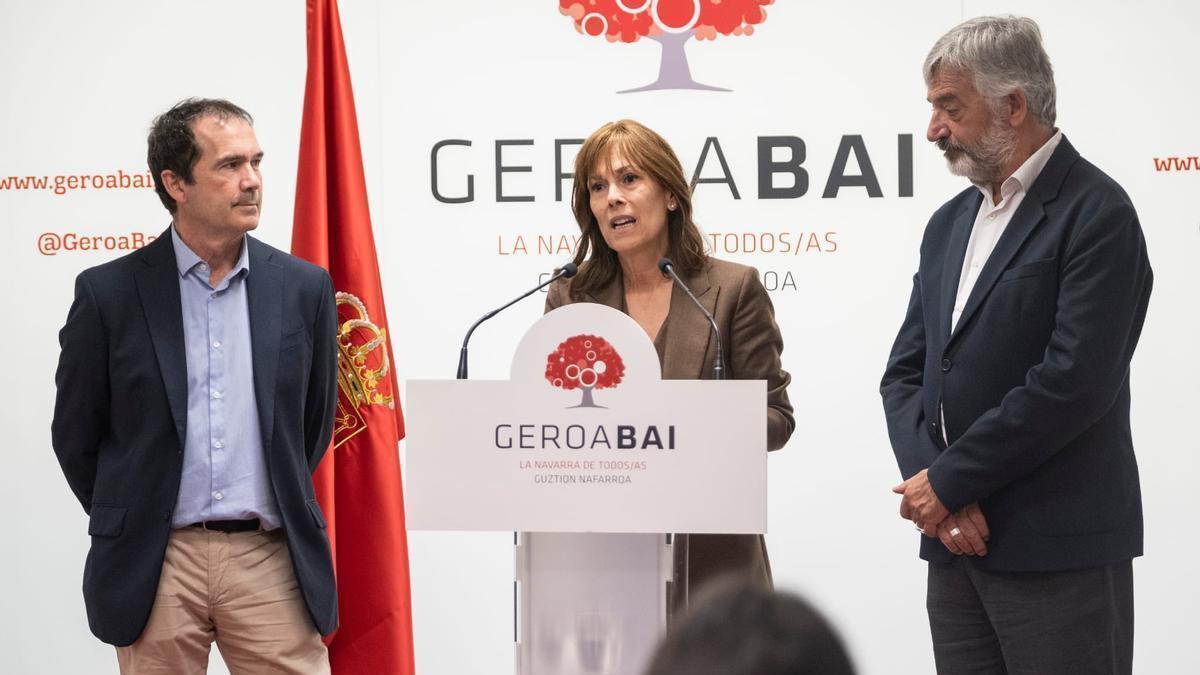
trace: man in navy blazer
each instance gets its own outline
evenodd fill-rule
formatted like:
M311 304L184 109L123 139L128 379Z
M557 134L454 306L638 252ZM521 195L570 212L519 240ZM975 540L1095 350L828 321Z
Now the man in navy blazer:
M1054 76L1034 21L1015 17L983 17L960 24L936 42L923 67L933 112L927 138L944 151L951 171L975 183L937 210L925 230L908 310L893 346L881 387L890 440L903 477L900 513L923 530L921 557L929 562L927 603L938 673L1130 673L1132 665L1133 625L1132 558L1142 554L1142 517L1139 481L1130 428L1130 364L1143 324L1153 278L1140 225L1128 195L1110 178L1084 159L1056 128Z
M91 547L84 570L83 590L90 627L99 639L117 646L122 673L203 672L214 638L232 672L328 673L328 659L319 635L332 633L337 623L336 593L325 521L314 497L311 475L329 444L336 401L336 310L331 280L325 271L247 236L258 224L262 192L259 148L248 112L226 101L191 98L156 119L149 138L149 162L159 196L173 216L172 227L143 249L82 272L76 280L75 299L62 332L52 439L68 483L90 518Z

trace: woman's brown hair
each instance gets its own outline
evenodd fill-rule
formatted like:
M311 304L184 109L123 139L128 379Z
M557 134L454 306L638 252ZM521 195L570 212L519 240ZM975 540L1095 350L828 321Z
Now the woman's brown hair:
M668 253L680 275L690 275L702 269L707 260L702 234L692 219L691 190L677 156L669 145L659 134L635 121L626 119L605 124L588 137L576 155L572 202L573 212L582 234L574 259L580 270L569 286L572 300L580 300L585 293L602 288L614 280L620 270L617 255L606 243L590 205L589 183L593 172L600 162L609 162L614 153L658 182L667 192L675 197L678 208L667 213Z

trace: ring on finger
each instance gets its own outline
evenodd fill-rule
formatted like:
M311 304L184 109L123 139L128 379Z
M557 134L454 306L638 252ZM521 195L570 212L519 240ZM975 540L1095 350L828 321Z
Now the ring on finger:
M955 527L950 530L950 535L953 537L957 537L961 535L961 531L959 527Z

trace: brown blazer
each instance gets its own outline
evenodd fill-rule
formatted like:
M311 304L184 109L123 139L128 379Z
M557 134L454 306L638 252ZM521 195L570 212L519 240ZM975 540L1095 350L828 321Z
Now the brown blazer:
M793 410L786 392L791 376L781 368L782 337L774 318L773 306L753 267L711 258L704 269L683 280L714 317L722 336L727 377L731 379L767 380L767 451L783 447L794 430ZM655 345L660 357L663 379L711 379L715 351L710 324L685 293L675 288L672 293L669 312ZM726 573L741 574L770 586L771 571L762 535L690 535L687 565L690 591L694 593L702 584ZM619 273L613 282L596 292L587 294L586 299L626 312L622 280ZM561 280L550 286L546 302L546 312L571 302L568 281Z

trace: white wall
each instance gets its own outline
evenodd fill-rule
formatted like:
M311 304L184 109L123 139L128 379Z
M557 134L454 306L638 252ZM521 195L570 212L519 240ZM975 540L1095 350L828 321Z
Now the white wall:
M734 200L720 184L697 187L697 219L707 232L836 232L838 251L797 256L721 254L794 279L797 288L773 291L799 427L787 449L770 457L770 550L777 583L814 599L841 627L866 675L933 671L924 608L924 566L916 557L916 534L895 515L895 470L875 390L906 301L919 238L929 213L963 186L922 138L928 111L919 65L932 41L963 17L1009 11L1038 19L1058 76L1060 125L1080 151L1125 186L1138 207L1157 278L1149 316L1133 368L1134 424L1145 502L1147 555L1137 563L1137 670L1149 674L1200 671L1185 612L1200 599L1193 566L1198 449L1191 422L1200 401L1195 261L1200 243L1200 221L1192 204L1200 172L1156 173L1152 158L1199 153L1195 117L1200 59L1190 46L1200 9L1188 2L1089 2L1085 9L1049 2L779 2L753 36L688 45L695 79L731 88L733 93L684 92L614 93L652 80L659 67L656 44L614 45L580 36L552 3L342 1L341 9L354 77L370 194L400 379L451 376L462 331L481 313L532 283L565 255L498 255L498 241L575 231L567 203L554 202L553 139L584 137L603 121L632 116L661 131L691 171L707 136L718 136L743 199ZM0 1L0 176L144 172L145 132L153 115L187 95L226 96L253 112L267 159L263 240L288 247L304 74L304 9L299 1L69 3ZM10 330L0 333L10 383L0 400L10 437L0 489L10 507L0 569L0 671L18 673L117 672L112 650L88 634L79 587L87 541L85 518L63 481L48 442L57 336L78 270L112 258L117 251L38 253L41 232L158 233L169 220L150 190L0 191L3 299ZM511 672L511 535L410 533L418 672L424 675ZM810 191L799 200L757 200L756 138L768 135L797 135L806 141ZM481 327L473 341L472 374L503 378L512 347L542 307L532 299ZM820 197L838 142L844 134L862 134L885 196L870 200L862 188L845 188L836 200ZM458 192L465 172L475 173L475 203L443 205L430 194L430 148L448 137L475 143L443 154L444 191ZM536 195L533 203L495 202L492 144L496 139L534 139L534 147L506 150L507 163L534 165L532 174L507 174L506 190ZM896 134L914 134L914 195L897 197ZM710 152L704 176L718 176L719 164Z

